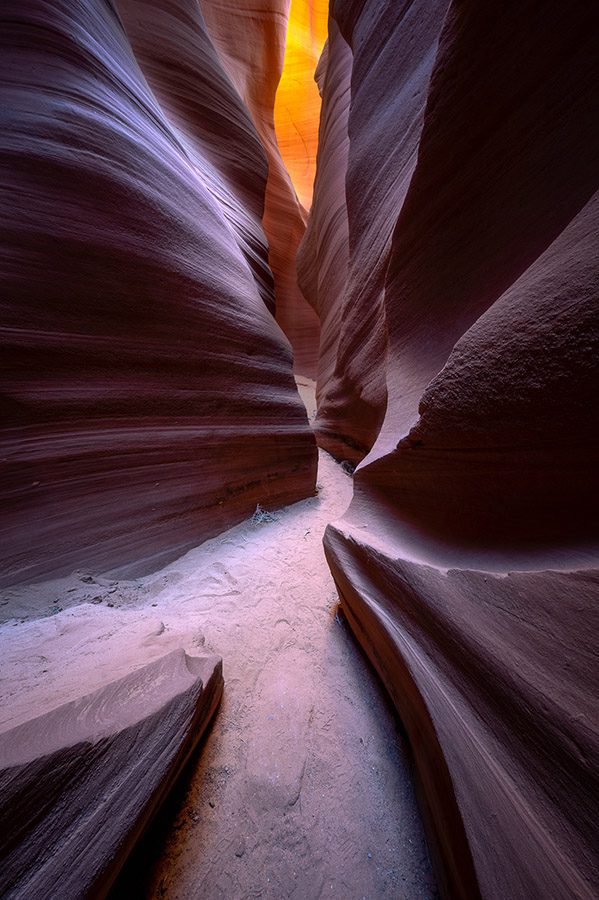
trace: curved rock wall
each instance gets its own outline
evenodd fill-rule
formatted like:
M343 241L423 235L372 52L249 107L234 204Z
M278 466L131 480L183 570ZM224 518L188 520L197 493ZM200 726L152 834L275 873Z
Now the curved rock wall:
M45 698L50 707L8 729L0 723L0 857L2 861L0 888L4 897L40 900L56 895L58 883L63 900L75 900L83 896L106 897L129 854L151 821L203 736L219 703L223 687L221 659L212 655L190 656L181 648L138 667L132 672L55 707L56 695Z
M135 56L163 112L182 139L204 158L202 177L210 191L218 198L223 214L235 231L240 247L252 269L263 299L272 312L275 307L273 276L267 263L268 247L260 222L263 215L268 168L263 147L254 127L250 113L224 71L219 57L211 41L199 5L193 0L165 0L160 4L150 4L145 0L117 0L117 5Z
M70 572L76 567L133 572L158 565L249 515L259 501L268 507L296 500L314 490L316 460L314 443L292 379L290 348L265 305L273 301L261 225L266 161L255 129L209 40L195 2L179 0L160 5L124 0L116 7L102 0L36 0L27 4L8 2L1 9L2 165L6 173L1 212L5 246L1 269L5 307L3 328L2 567L5 584Z
M387 685L410 735L442 891L459 898L593 898L597 892L599 734L596 723L598 567L597 563L599 335L597 254L599 129L596 108L598 10L591 4L477 4L472 0L336 0L317 77L323 100L314 208L299 260L302 288L321 321L317 433L327 450L358 463L353 501L343 520L328 528L324 544L348 619ZM288 1L270 0L258 9L250 0L114 0L7 0L0 12L2 223L5 242L0 268L4 292L1 478L3 580L7 583L45 578L76 568L134 573L157 565L250 514L258 501L268 507L298 499L314 490L316 450L291 374L291 348L270 313L273 309L294 345L296 369L313 373L319 323L295 286L295 253L306 219L275 146L273 111L283 56Z
M386 400L385 365L386 341L382 303L393 230L414 169L428 86L447 0L420 0L414 3L391 1L366 4L339 0L334 5L334 17L354 56L350 75L348 54L338 37L330 46L329 67L345 66L345 79L351 79L351 102L346 112L345 103L338 102L327 116L338 118L338 129L348 128L349 149L341 151L335 131L323 127L319 150L319 169L338 166L339 177L345 172L345 201L347 210L349 253L346 281L338 300L327 301L338 309L339 327L333 326L334 338L330 334L330 312L323 315L322 355L318 389L319 405L316 427L319 443L334 455L358 463L372 447L384 416ZM313 206L330 207L329 197L317 190ZM310 280L307 261L300 272L302 285ZM336 89L332 85L325 93L325 108L330 108L329 96ZM333 242L326 241L333 254ZM329 181L326 192L333 192Z
M349 144L347 126L349 108L352 56L351 51L338 29L337 23L331 18L329 22L329 35L316 72L316 80L323 99L313 203L306 232L298 251L298 271L300 287L318 314L320 321L320 340L317 379L317 400L322 408L324 388L331 382L334 373L340 332L342 327L343 295L347 279L349 237L345 193L345 182Z
M254 0L201 0L200 4L209 30L224 67L250 112L268 157L268 174L263 223L269 243L269 264L273 272L275 284L277 321L291 342L294 352L294 370L310 377L315 375L318 352L318 318L303 296L297 285L296 258L297 249L305 230L306 213L299 201L280 153L275 132L274 114L276 93L283 68L289 0L270 0L257 6Z
M599 743L594 697L599 672L596 627L599 580L597 561L599 334L597 253L599 133L595 93L599 72L594 46L599 16L590 3L566 9L561 3L484 4L453 2L444 18L443 3L407 24L419 4L396 3L393 35L381 29L382 0L335 3L334 16L353 51L346 192L349 227L349 266L345 292L335 292L340 333L335 373L324 363L318 439L337 453L357 438L357 398L372 397L373 372L384 379L387 402L380 432L355 476L354 498L346 516L326 531L325 548L349 621L387 684L410 735L443 892L462 898L594 897L597 890L597 814ZM326 250L303 247L307 291L316 291L327 270ZM389 165L396 169L395 191L380 198L378 190ZM345 332L356 341L352 369L342 364ZM317 182L313 231L327 188ZM384 48L395 40L395 65L385 63ZM403 90L390 76L405 63ZM421 66L407 67L416 45ZM371 348L386 338L386 355ZM369 171L361 153L370 150Z

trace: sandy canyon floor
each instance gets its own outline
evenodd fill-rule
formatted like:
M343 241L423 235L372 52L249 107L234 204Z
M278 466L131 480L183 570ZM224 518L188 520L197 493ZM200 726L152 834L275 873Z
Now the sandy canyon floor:
M193 653L204 648L224 657L225 694L213 727L165 808L116 885L114 897L237 899L247 898L417 899L437 896L405 752L386 696L338 612L337 595L322 550L324 527L343 513L351 498L352 478L330 457L321 451L317 496L272 514L263 521L250 520L209 541L157 573L134 581L115 581L83 573L25 590L10 591L2 596L0 723L20 723L35 711L51 708L179 645ZM309 410L313 407L309 384L300 387Z

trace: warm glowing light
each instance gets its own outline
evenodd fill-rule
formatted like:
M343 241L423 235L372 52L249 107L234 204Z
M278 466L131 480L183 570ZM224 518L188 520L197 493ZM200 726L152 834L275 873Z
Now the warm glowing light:
M314 72L327 35L328 9L328 0L291 0L284 65L275 103L275 127L281 154L286 165L301 203L308 209L311 203L315 170L321 100L314 79Z

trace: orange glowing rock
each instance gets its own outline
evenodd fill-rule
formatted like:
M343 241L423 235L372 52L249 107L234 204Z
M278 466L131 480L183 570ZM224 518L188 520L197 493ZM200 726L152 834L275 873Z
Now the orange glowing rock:
M305 208L309 208L311 204L315 170L321 100L313 75L327 35L328 11L328 0L291 0L284 65L275 103L275 128L281 153L300 201Z

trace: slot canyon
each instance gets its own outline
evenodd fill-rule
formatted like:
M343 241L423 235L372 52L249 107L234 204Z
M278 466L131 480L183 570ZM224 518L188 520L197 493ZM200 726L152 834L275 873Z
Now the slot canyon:
M12 900L165 898L169 900L455 900L595 900L599 895L599 52L599 6L596 2L435 0L3 0L0 9L2 371L0 449L0 897Z

